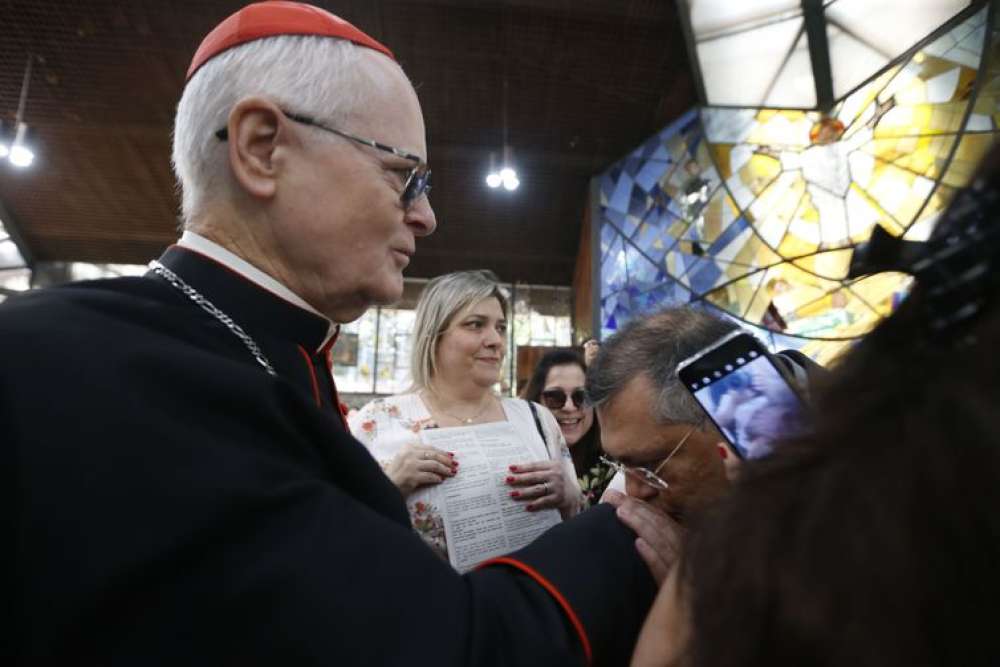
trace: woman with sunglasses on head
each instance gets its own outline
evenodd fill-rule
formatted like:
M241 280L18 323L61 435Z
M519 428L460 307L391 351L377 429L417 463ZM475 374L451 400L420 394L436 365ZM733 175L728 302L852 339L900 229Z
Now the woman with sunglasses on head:
M447 546L441 509L410 497L416 490L441 483L461 473L462 456L421 444L419 434L423 429L457 427L507 421L534 458L512 465L501 482L507 486L509 497L522 504L526 512L557 509L564 520L580 511L583 500L564 437L551 413L542 407L518 399L502 398L493 389L500 379L507 348L508 303L495 275L488 271L465 271L443 275L429 282L417 304L411 359L412 384L408 392L370 402L350 418L351 431L372 453L407 500L414 528L440 556L447 558Z
M541 358L521 396L527 400L542 404L552 412L556 419L570 452L576 474L588 505L598 501L614 474L608 465L601 461L600 429L592 407L586 404L584 391L586 372L585 361L577 351L565 349L556 349L548 352Z

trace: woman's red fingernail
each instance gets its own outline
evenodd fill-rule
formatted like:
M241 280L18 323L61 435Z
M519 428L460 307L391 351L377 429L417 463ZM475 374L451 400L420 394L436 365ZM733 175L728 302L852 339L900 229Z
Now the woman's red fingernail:
M517 467L518 466L512 465L508 467L509 468L511 472L518 472Z
M725 447L719 445L718 448L720 456L723 460L729 459L728 458L728 452Z
M526 507L527 512L528 511L531 512L535 511L536 508L530 505Z
M450 457L454 458L455 456L454 452L447 452Z
M509 495L513 498L518 498L520 495L521 494L517 491L512 491Z
M508 476L506 479L506 483L511 484L513 483L515 478L511 476Z

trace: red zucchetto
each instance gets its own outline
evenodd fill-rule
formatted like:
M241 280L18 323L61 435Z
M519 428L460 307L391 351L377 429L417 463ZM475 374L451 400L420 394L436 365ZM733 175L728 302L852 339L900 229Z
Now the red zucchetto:
M393 53L385 46L348 22L322 9L303 3L280 0L273 0L248 5L224 20L207 35L197 50L187 73L187 81L210 59L235 46L258 39L281 35L310 35L340 38L382 53L394 59Z

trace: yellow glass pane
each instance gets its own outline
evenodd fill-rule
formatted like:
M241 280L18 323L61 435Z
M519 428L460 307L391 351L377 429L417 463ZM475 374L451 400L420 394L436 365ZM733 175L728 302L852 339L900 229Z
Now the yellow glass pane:
M967 100L976 79L976 70L958 65L956 63L931 56L927 56L917 69L912 66L907 71L917 74L906 79L905 84L885 92L894 96L900 106L912 106L958 102Z
M776 147L804 147L810 145L809 131L820 116L816 113L791 110L781 110L767 109L759 112L756 117L757 123L751 127L746 143Z
M851 258L853 253L853 249L840 250L823 252L794 260L794 265L808 272L832 280L841 280L846 279Z
M733 144L723 144L712 144L710 149L718 169L718 171L722 180L727 180L732 176L733 172L731 161L731 155L734 147Z
M877 100L879 94L896 76L900 70L900 66L894 66L871 82L861 87L854 93L845 98L838 111L837 117L846 127L850 127L864 115L866 110L871 109Z
M744 209L752 203L781 173L781 162L774 156L759 150L751 155L726 182L729 191L738 205Z
M711 243L721 235L729 225L739 217L739 210L732 199L724 195L724 190L720 190L708 203L702 213L702 237L707 243Z
M849 290L868 305L876 310L880 317L884 318L892 313L894 296L905 293L912 282L912 277L906 274L890 272L886 272L867 277L851 285Z
M979 162L996 140L995 134L969 134L962 137L947 171L942 179L942 183L955 187L962 187L968 184Z
M771 279L774 268L763 271L759 271L749 276L743 281L732 286L740 291L741 295L745 295L742 305L742 311L738 315L750 322L755 324L761 322L770 302L770 294L766 285Z
M855 181L852 191L862 195L874 210L883 212L895 226L894 233L901 234L914 218L933 189L935 182L876 159L865 174L860 168L852 171ZM870 230L870 224L855 227L853 219L851 233L853 239L858 240L865 238Z
M737 317L742 317L748 308L756 293L761 280L766 275L766 269L746 274L743 279L720 287L704 295L704 300Z
M951 150L956 139L956 135L937 135L935 136L916 136L887 139L874 139L864 146L863 150L881 160L892 164L900 168L935 180L944 170Z
M942 184L937 187L918 218L907 230L903 237L908 240L923 241L928 239L940 215L951 202L957 190Z
M749 208L754 220L753 226L756 232L768 246L777 247L786 233L790 223L799 209L805 193L806 185L799 172L786 172L781 174L763 190Z
M943 104L919 104L907 106L895 106L882 117L875 127L875 138L884 138L915 135L954 133L962 129L968 100Z

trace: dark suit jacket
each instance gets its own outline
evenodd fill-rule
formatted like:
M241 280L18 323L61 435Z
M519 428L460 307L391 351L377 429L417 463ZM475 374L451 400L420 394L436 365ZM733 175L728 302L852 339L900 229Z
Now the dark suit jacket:
M227 328L162 279L152 276L81 283L29 293L0 305L0 420L6 549L14 558L0 594L8 618L0 620L6 664L130 664L557 665L582 663L590 652L598 664L624 664L653 594L652 580L633 549L633 536L616 521L610 508L598 508L552 530L526 549L461 577L433 554L411 530L402 497L363 447L346 433L322 346L327 322L255 286L199 254L173 246L160 260L241 325L275 366L278 376L271 377Z

